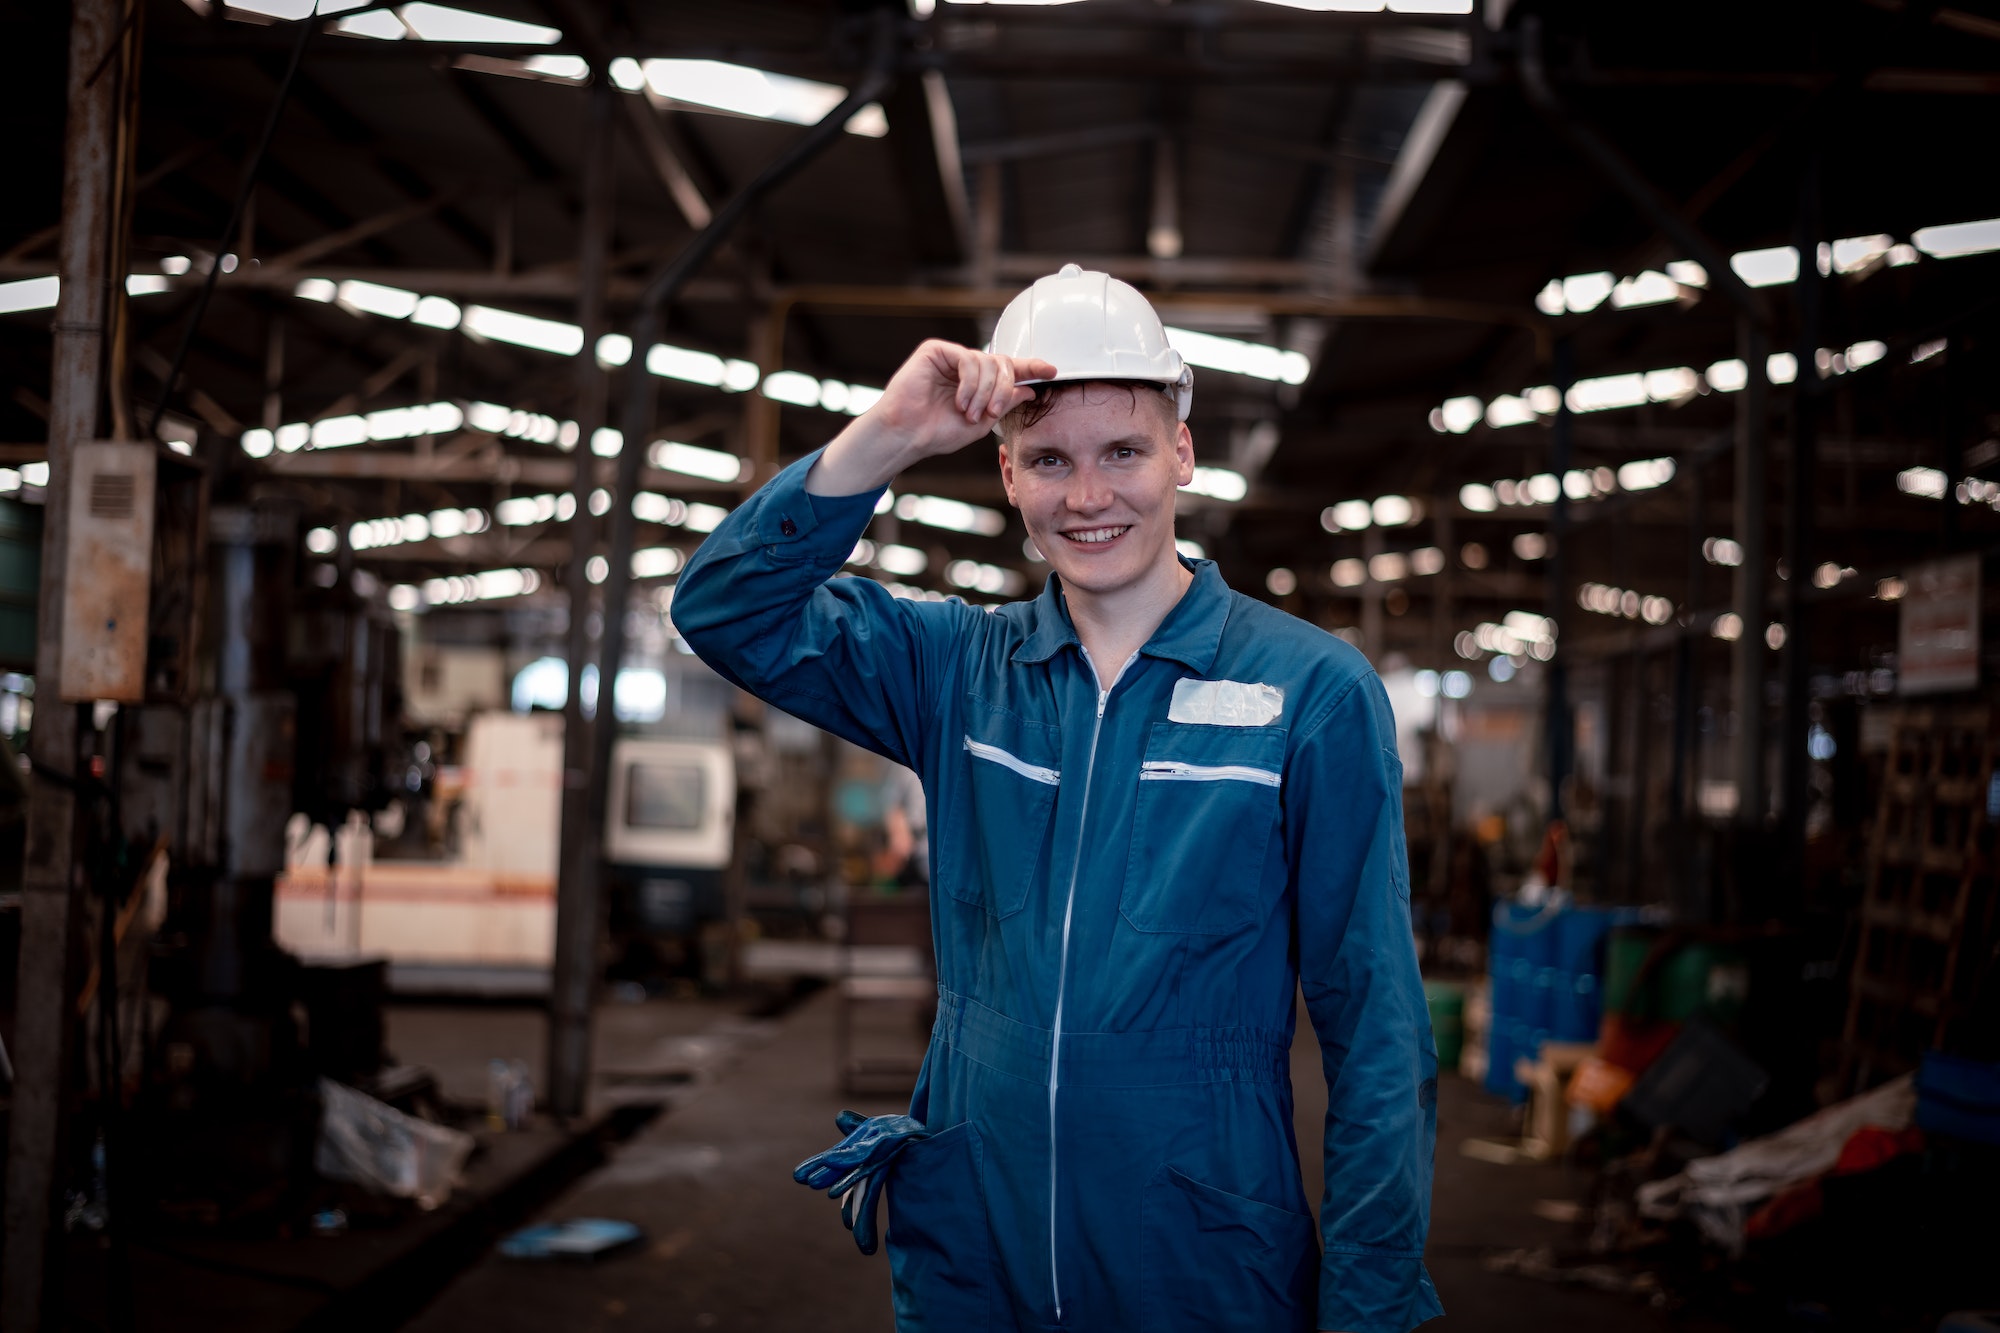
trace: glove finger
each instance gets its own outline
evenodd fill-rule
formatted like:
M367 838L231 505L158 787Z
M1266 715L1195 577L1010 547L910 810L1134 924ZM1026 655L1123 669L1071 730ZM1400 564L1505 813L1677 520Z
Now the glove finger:
M877 1168L870 1165L864 1165L845 1174L826 1189L828 1197L837 1199L850 1192L862 1181L877 1173Z
M840 1202L841 1220L843 1226L851 1231L854 1225L860 1192L850 1191L841 1197Z
M825 1189L844 1176L865 1165L836 1150L828 1150L806 1160L794 1172L794 1179L814 1189Z
M869 1179L863 1189L855 1192L860 1198L852 1228L860 1253L871 1256L878 1248L877 1205L885 1183L885 1173L877 1173Z
M866 1122L869 1118L861 1113L850 1109L843 1109L836 1114L836 1125L843 1137L850 1134L858 1127Z

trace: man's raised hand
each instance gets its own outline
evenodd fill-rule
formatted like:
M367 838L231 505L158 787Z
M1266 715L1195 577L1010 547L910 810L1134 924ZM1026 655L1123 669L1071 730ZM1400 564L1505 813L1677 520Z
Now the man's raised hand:
M987 353L940 340L926 340L894 374L879 401L835 438L807 478L807 491L828 496L857 494L884 486L899 472L924 458L956 451L984 436L1008 412L1033 398L1033 391L1017 381L1052 379L1058 368L1045 361Z

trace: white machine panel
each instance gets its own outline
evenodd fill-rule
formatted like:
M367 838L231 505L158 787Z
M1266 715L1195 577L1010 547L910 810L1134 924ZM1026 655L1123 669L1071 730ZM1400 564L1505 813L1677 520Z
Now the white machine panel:
M621 739L614 747L605 822L605 855L616 864L719 870L730 862L736 794L733 754L726 743L679 740Z

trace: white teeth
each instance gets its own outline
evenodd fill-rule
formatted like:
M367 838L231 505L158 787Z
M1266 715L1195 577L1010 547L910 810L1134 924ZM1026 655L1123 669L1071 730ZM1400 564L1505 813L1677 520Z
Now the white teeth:
M1109 541L1123 534L1130 527L1129 526L1111 527L1062 534L1070 541L1089 544Z

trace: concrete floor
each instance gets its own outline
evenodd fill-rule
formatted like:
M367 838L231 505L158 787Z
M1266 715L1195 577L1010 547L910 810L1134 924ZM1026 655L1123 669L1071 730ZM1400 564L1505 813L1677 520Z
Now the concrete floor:
M793 1164L835 1140L833 1113L850 1104L869 1114L903 1109L897 1098L860 1102L836 1092L831 1052L834 1007L824 993L777 1021L748 1028L716 1006L657 1003L606 1010L606 1055L685 1052L687 1039L719 1033L709 1044L720 1054L675 1096L672 1108L543 1214L545 1219L597 1216L635 1221L647 1231L644 1245L591 1266L527 1264L490 1256L449 1287L411 1326L416 1333L586 1333L590 1330L714 1330L754 1333L810 1328L820 1333L890 1333L887 1260L858 1256L832 1205L790 1181ZM1535 1201L1576 1199L1583 1181L1559 1166L1493 1164L1463 1155L1463 1140L1509 1136L1508 1109L1453 1075L1441 1085L1439 1142L1429 1267L1448 1312L1446 1327L1484 1333L1553 1329L1694 1330L1634 1297L1487 1271L1489 1254L1541 1245L1574 1245L1571 1226L1534 1216ZM1294 1055L1305 1171L1315 1179L1323 1098L1316 1047L1303 1039ZM401 1055L440 1064L418 1049L455 1029L461 1045L467 1026L405 1013L391 1027ZM915 1035L903 1025L877 1036L914 1045ZM471 1062L456 1074L445 1068L448 1088L472 1073Z

